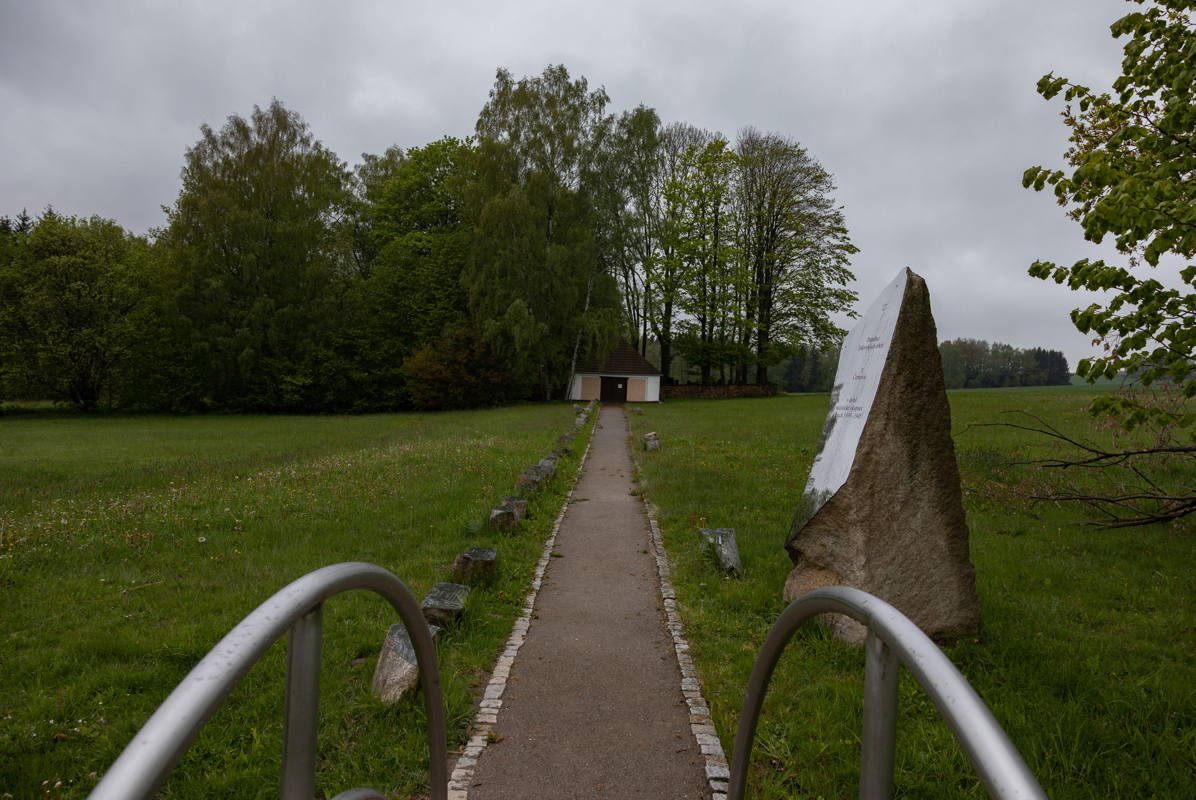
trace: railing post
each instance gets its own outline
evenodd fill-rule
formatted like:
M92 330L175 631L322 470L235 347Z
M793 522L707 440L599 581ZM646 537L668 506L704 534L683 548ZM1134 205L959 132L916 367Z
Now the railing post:
M863 722L861 740L861 773L859 793L860 800L887 800L892 796L898 690L899 660L897 654L870 628L865 645L866 659L865 670Z
M322 602L293 624L288 636L287 684L285 706L284 737L280 794L281 800L310 800L315 796L314 781L322 639Z

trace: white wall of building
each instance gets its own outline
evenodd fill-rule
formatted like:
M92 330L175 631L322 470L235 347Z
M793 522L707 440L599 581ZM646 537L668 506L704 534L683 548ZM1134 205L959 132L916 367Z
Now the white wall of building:
M645 389L645 402L660 402L660 376L642 376L646 382Z
M636 375L634 376L619 376L624 378L641 379L645 382L645 389L644 402L660 402L660 375ZM582 385L583 378L598 378L600 387L600 376L593 373L579 374L573 376L568 399L575 401L583 400Z

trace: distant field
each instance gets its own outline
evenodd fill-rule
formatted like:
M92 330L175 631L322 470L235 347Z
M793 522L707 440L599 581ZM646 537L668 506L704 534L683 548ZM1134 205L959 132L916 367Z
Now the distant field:
M948 655L986 700L1052 798L1188 797L1196 779L1196 519L1169 526L1108 531L1081 526L1084 516L1075 509L1033 504L1029 499L1047 476L1030 468L1006 466L1042 451L1032 435L1010 429L969 427L1010 418L1005 411L1029 411L1072 433L1091 432L1092 420L1083 409L1094 393L1074 387L1040 390L974 390L949 393L983 616L983 634L948 649ZM761 400L671 401L631 414L633 432L658 431L664 449L638 455L646 498L658 508L688 635L724 746L730 752L743 690L758 648L783 606L781 591L791 565L782 545L815 452L828 401L827 395L794 395ZM837 643L813 626L797 635L774 678L756 742L749 797L758 798L850 798L857 794L863 653ZM924 798L984 797L984 791L929 700L906 675L900 688L896 796ZM696 527L735 527L747 576L739 581L720 578L696 549Z
M1087 379L1073 374L1070 379L1072 387L1087 387L1094 390L1103 390L1118 389L1122 387L1123 383L1123 379L1117 379L1101 378L1091 383Z
M518 473L557 446L557 437L573 426L571 406L560 404L475 412L347 417L84 416L41 413L0 417L0 756L0 797L84 797L138 728L197 660L242 617L287 582L323 565L348 560L372 561L393 571L419 596L446 575L454 556L469 546L498 543L502 574L493 585L470 595L468 621L443 639L440 653L451 731L460 737L472 714L471 688L492 663L521 605L537 557L578 455L564 462L554 490L537 500L528 532L512 537L475 530L499 496L509 494ZM369 688L375 657L394 614L381 599L364 592L331 599L326 608L317 788L328 796L364 784L403 797L426 786L427 754L422 708L417 698L388 710L372 699ZM209 724L165 787L164 797L277 797L285 643L275 646Z

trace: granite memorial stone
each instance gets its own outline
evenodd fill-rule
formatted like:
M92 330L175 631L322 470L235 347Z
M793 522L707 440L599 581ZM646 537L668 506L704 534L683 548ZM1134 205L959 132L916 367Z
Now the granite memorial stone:
M922 277L903 269L844 340L821 443L785 546L794 565L784 589L787 602L822 585L846 585L867 591L894 605L933 638L950 639L977 632L980 619L957 467L950 431L950 416L928 292ZM831 624L839 638L862 642L864 627L841 615L831 615Z
M454 582L472 586L487 582L492 578L495 572L497 556L497 548L485 547L475 547L467 550L456 558L451 569Z
M703 549L711 551L721 570L726 573L735 577L742 577L742 568L734 530L729 528L703 528L698 531L699 539Z
M468 586L452 583L442 582L434 585L425 597L421 605L422 612L429 623L443 627L449 626L458 622L464 611L465 602L470 590Z
M512 505L504 503L491 509L488 522L491 527L501 531L505 531L509 532L517 529L519 524L519 518L516 508Z
M386 705L395 705L406 692L418 683L418 663L410 636L404 624L396 623L389 628L373 676L372 685L375 695ZM440 629L434 625L429 625L429 632L435 640Z
M527 517L528 500L522 497L514 496L502 497L502 505L510 506L515 510L516 519L520 521Z
M516 481L516 490L522 493L534 493L540 488L543 477L537 470L529 469L520 474Z

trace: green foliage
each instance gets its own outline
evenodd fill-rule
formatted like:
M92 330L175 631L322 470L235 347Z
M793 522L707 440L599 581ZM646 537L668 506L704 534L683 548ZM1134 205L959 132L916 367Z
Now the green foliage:
M824 349L803 345L795 348L789 358L769 370L770 381L778 384L783 391L793 393L816 392L828 392L832 390L839 357L839 349L835 347Z
M947 389L962 388L986 388L1022 386L1069 385L1070 373L1066 359L1062 352L1040 348L1018 349L1006 344L968 339L941 342L939 348L945 381Z
M177 287L177 308L187 325L180 355L192 365L208 404L219 408L280 410L317 407L326 387L329 336L337 323L336 302L344 292L349 263L349 238L342 223L351 201L349 174L336 156L314 139L303 120L276 100L266 110L256 107L248 120L233 115L219 132L202 125L202 139L186 152L182 191L170 213L163 244Z
M512 399L512 377L504 372L478 332L470 329L460 329L455 331L446 331L445 335L420 347L403 362L402 372L406 380L406 389L412 405L420 410L446 410L498 404Z
M489 346L524 383L523 389L547 397L564 390L577 356L612 338L617 328L618 301L608 269L609 259L600 251L599 218L594 209L599 180L596 175L597 155L613 122L605 112L608 99L603 89L590 91L584 78L572 80L564 66L550 66L539 76L514 81L508 71L499 69L490 97L477 122L478 149L476 178L472 188L474 238L469 265L463 277L473 321L480 327Z
M777 362L785 352L803 343L825 349L838 343L844 332L831 322L831 315L842 312L852 317L856 294L845 286L855 278L849 269L850 257L858 251L849 238L842 210L834 205L832 176L797 142L778 135L749 128L741 132L737 146L738 161L736 214L744 271L749 277L747 295L748 337L753 339L758 382L765 383L767 366Z
M144 240L130 235L109 219L63 217L49 210L34 223L4 226L0 248L0 396L49 399L68 402L86 411L95 411L105 401L111 407L129 399L120 380L133 370L137 330L134 324L138 311L150 300L147 296L149 246Z
M624 278L624 293L629 280L641 286L642 315L645 329L653 334L660 347L660 367L665 376L671 376L675 328L686 280L685 262L677 247L686 214L684 185L686 178L686 154L703 146L710 138L711 134L684 123L673 123L661 130L655 140L647 139L647 146L656 148L645 155L652 170L652 180L634 201L643 241L637 254L638 268Z
M349 217L353 255L359 274L368 277L377 256L378 243L372 234L373 230L369 218L380 199L387 181L399 170L405 159L404 151L397 146L391 146L381 155L362 153L362 162L354 170L354 196Z
M662 135L660 119L654 110L641 105L619 116L599 153L596 210L599 216L600 251L609 254L621 297L624 327L630 331L630 341L636 348L647 342L650 323L648 315L650 285L641 266L651 262L659 233L659 223L655 205L655 187L659 177L662 148Z
M1128 268L1085 259L1069 267L1045 261L1034 262L1029 274L1080 289L1112 292L1109 303L1073 310L1072 319L1079 331L1095 335L1105 348L1103 356L1079 362L1077 373L1092 380L1127 372L1146 384L1162 380L1179 386L1187 397L1196 396L1196 264L1177 270L1184 288L1168 288L1156 279L1141 277L1132 270L1142 261L1154 268L1167 258L1191 259L1196 253L1196 118L1196 72L1196 31L1190 13L1194 6L1189 0L1157 0L1142 11L1128 14L1110 26L1114 38L1127 36L1121 74L1113 83L1113 93L1098 93L1050 73L1039 81L1038 92L1048 100L1062 93L1068 104L1061 116L1072 132L1066 157L1070 170L1027 169L1022 184L1039 191L1051 185L1058 201L1083 228L1086 238L1098 243L1111 234L1119 251L1128 256ZM1102 397L1093 410L1117 414L1130 429L1154 414L1127 395Z
M728 142L718 135L700 147L692 146L682 154L678 168L664 188L666 204L673 212L662 244L677 263L676 272L681 278L678 306L683 315L678 331L678 350L690 363L699 367L703 383L710 382L712 369L740 361L745 309L741 299L747 288L734 228L732 201L733 177L737 159Z
M409 397L406 393L403 363L418 348L431 345L450 327L459 324L467 316L467 304L461 280L468 258L472 233L463 213L463 197L471 167L472 151L469 145L450 137L419 148L411 148L375 192L375 201L366 208L364 228L374 256L367 276L360 282L361 312L351 323L356 349L352 360L358 373L355 407L361 410L380 410L406 407Z
M623 276L624 293L632 289L640 300L645 323L661 344L662 371L668 372L674 340L680 354L700 370L700 381L709 382L717 369L719 379L747 383L750 364L756 364L756 381L767 381L767 369L803 343L823 348L834 344L844 333L829 321L835 312L849 312L857 296L844 286L854 278L847 266L856 249L850 242L841 210L833 205L833 182L829 174L796 141L746 128L733 147L725 138L685 125L670 125L657 136L656 181L647 193L657 195L653 202L636 201L635 230L642 231L638 270Z

